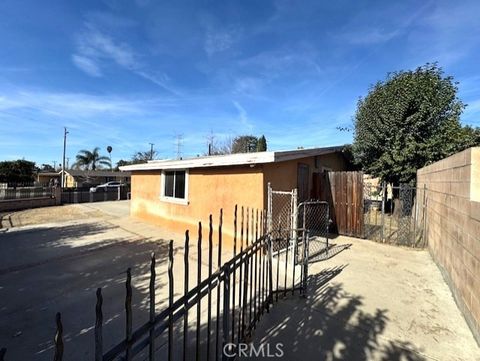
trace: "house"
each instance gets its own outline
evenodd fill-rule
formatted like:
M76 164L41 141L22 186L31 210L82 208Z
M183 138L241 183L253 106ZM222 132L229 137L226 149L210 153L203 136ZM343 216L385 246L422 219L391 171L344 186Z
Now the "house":
M45 186L49 184L50 180L54 180L57 179L59 183L60 181L61 172L60 172L41 171L36 174L36 183L40 185Z
M224 209L224 235L233 236L233 214L235 205L262 210L267 208L267 184L271 183L272 189L287 191L298 188L299 200L310 198L313 190L313 180L321 178L317 174L326 171L350 170L352 166L344 152L344 146L333 147L284 151L273 151L201 157L175 160L154 160L147 163L120 167L121 171L130 171L132 176L131 193L131 215L155 223L175 232L183 232L187 229L195 230L198 221L208 221L208 214L213 214L218 223L218 214L220 209Z
M82 187L88 187L105 183L111 181L118 181L126 184L130 184L130 173L128 172L113 171L107 170L89 170L67 169L65 172L65 187L69 188ZM60 182L62 171L57 172L39 172L37 175L37 182L41 184L48 184L51 179L56 179Z

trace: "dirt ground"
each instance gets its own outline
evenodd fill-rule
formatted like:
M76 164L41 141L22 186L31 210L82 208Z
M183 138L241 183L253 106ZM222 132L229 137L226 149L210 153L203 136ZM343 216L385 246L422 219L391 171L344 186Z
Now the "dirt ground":
M148 321L148 291L151 253L155 252L157 260L156 305L158 311L164 308L168 299L167 259L169 239L174 240L175 272L183 276L184 241L182 236L165 231L158 227L129 218L129 201L120 201L42 208L10 214L13 226L0 228L0 348L7 347L6 360L53 360L53 339L55 332L55 314L61 311L63 323L65 349L64 360L82 361L94 358L93 337L95 318L95 292L98 287L103 289L104 335L104 349L108 350L124 338L124 307L126 270L130 267L132 271L133 305L133 329ZM196 285L197 245L192 241L190 252L190 285ZM183 293L183 282L177 282L174 289L177 297ZM201 269L203 275L207 275L206 257L204 256ZM201 251L207 255L207 245L205 241ZM226 251L224 260L232 256Z
M67 221L100 217L105 216L102 212L96 209L86 208L85 206L77 204L71 204L69 205L30 209L14 212L8 212L0 213L0 229L10 228L31 225Z

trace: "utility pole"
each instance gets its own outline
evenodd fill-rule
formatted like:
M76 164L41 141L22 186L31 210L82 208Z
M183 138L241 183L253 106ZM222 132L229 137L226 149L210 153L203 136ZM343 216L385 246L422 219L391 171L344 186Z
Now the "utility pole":
M69 169L69 157L65 158L67 159L66 168L67 169Z
M65 178L65 169L66 151L66 139L68 132L66 127L64 127L64 136L63 149L63 153L62 170L61 183L61 187L64 188Z
M181 151L183 136L182 134L178 134L176 137L176 147L177 157L175 158L180 159L181 157Z
M53 165L54 170L56 170L56 162L54 159L53 163L54 167Z
M149 143L151 147L150 152L150 160L153 160L153 149L154 143Z

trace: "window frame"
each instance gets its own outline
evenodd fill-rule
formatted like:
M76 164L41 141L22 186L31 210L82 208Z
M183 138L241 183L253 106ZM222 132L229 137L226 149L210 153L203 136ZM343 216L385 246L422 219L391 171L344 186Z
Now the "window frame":
M188 205L189 203L188 199L189 181L189 169L166 169L162 170L161 177L161 182L160 199L163 201L183 205ZM185 172L185 187L184 198L178 198L165 195L165 185L166 179L165 172ZM175 187L175 177L173 183ZM174 187L173 194L175 194L175 189Z

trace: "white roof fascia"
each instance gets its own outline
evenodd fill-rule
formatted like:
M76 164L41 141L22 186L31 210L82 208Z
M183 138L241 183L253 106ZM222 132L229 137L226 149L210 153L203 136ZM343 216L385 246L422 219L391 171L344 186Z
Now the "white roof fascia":
M285 151L273 151L249 153L231 154L227 155L211 156L184 159L170 160L154 160L147 163L124 166L120 167L120 171L140 171L170 169L184 169L212 167L255 164L270 163L298 159L340 151L343 149L343 146Z

